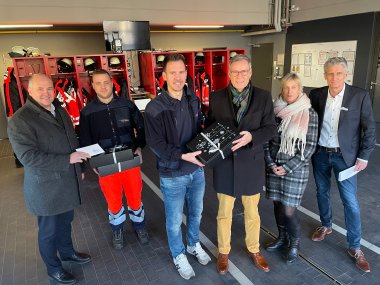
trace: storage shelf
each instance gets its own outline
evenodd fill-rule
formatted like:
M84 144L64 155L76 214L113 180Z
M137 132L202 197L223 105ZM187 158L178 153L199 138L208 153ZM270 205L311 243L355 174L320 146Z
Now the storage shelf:
M54 77L59 76L63 76L61 77L68 76L76 76L76 73L75 72L71 72L71 73L50 73L50 76L56 76Z
M159 51L153 52L139 52L140 76L141 83L145 90L156 96L158 92L156 86L157 77L159 77L163 70L162 66L157 66L157 57L161 55L165 56L169 54L176 53L182 54L185 58L187 73L194 85L196 82L196 75L205 72L208 76L209 81L207 83L209 90L216 90L224 88L228 85L229 81L228 72L229 65L228 60L232 51L236 52L239 54L245 54L245 49L227 49L225 50L211 50L183 51L163 52ZM202 63L195 59L197 53L203 52L203 63ZM224 62L214 62L221 59Z
M90 55L53 56L30 57L14 58L12 59L15 70L15 74L19 92L19 94L22 94L22 88L27 90L28 86L27 80L34 74L39 73L47 74L50 77L54 79L54 81L67 78L75 81L77 88L77 93L81 101L81 105L83 106L83 98L85 97L82 91L83 87L87 92L91 93L91 77L92 71L85 71L85 63L86 59L91 58L95 63L98 69L102 68L111 73L116 78L126 78L128 93L129 91L129 85L128 72L125 54L92 54ZM73 72L58 72L59 68L58 61L63 58L67 58L71 60L72 64ZM116 57L120 59L120 67L118 66L111 69L109 59L113 57ZM22 104L25 104L24 100L20 96Z

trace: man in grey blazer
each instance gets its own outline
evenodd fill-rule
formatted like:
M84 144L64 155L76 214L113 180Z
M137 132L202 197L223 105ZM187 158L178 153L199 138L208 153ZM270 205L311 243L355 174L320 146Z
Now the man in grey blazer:
M87 153L74 151L79 145L71 120L66 112L55 99L53 83L50 78L43 74L35 74L30 79L28 88L29 96L24 106L17 111L8 123L8 135L14 151L24 166L24 194L26 205L30 213L37 216L38 224L38 243L41 256L47 268L48 276L60 284L74 284L76 280L74 276L64 270L61 261L67 261L79 264L88 263L92 258L87 254L74 251L71 235L71 224L74 214L74 208L80 205L79 177L81 177L79 163L90 157ZM59 251L60 259L56 256Z
M318 204L322 226L317 228L312 235L312 241L321 241L332 232L332 213L330 197L331 170L334 171L341 199L343 203L346 228L347 230L348 254L353 257L358 268L366 272L370 272L370 266L363 253L360 249L361 232L360 209L357 197L357 179L356 175L342 181L338 181L338 173L353 166L356 171L363 171L367 166L369 157L375 146L376 134L376 128L373 115L370 96L366 90L345 84L348 69L346 60L342 57L335 57L327 60L324 66L324 75L328 86L312 90L310 96L312 106L318 114L319 122L319 139L316 153L312 156L313 170L317 191Z

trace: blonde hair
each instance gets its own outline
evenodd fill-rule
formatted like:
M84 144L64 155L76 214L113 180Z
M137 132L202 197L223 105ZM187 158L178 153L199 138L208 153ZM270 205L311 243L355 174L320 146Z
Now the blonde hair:
M302 92L303 92L303 88L301 80L299 76L295 73L289 73L282 77L281 82L281 94L284 86L286 82L291 81L295 81L298 85L301 91Z

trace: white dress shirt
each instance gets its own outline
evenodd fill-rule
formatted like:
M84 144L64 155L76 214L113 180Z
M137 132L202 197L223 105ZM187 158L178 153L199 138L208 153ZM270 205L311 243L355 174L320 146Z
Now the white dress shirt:
M55 108L55 107L52 103L51 106L50 110L49 110L51 114L55 117L56 117Z
M345 88L345 84L342 91L335 96L336 97L331 96L329 89L328 93L325 109L323 121L319 140L318 144L325 147L334 148L339 147L338 132L339 121L342 104Z

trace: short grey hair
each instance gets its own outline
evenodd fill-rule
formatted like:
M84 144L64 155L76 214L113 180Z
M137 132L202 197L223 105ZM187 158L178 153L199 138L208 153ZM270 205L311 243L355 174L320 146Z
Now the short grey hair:
M338 64L342 65L346 72L347 74L348 70L348 65L346 59L343 57L331 57L325 62L324 66L324 70L325 74L327 70L330 66L334 65L338 65Z
M229 59L229 65L230 65L235 62L239 61L244 60L248 62L250 70L252 68L251 63L251 61L249 57L243 54L238 54L234 56Z

